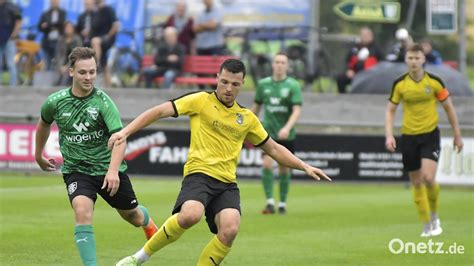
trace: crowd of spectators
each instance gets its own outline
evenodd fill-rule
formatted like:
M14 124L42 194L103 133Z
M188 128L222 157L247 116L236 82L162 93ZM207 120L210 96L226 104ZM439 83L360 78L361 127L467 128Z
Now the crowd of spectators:
M116 13L113 7L106 5L104 0L84 0L84 12L80 14L76 24L67 20L67 11L61 8L58 0L50 0L50 7L42 13L37 26L38 30L42 33L41 46L44 57L44 69L56 73L54 84L59 86L68 84L70 80L68 73L67 57L73 48L79 46L89 46L95 50L98 58L98 69L103 75L104 87L110 87L111 78L107 64L108 52L115 42L120 26ZM215 5L214 0L203 0L204 10L194 18L188 14L186 1L178 0L174 10L167 18L163 24L163 38L154 44L153 65L141 70L141 79L146 87L158 86L153 81L155 77L162 76L164 81L159 87L166 88L172 88L174 79L182 72L185 55L225 55L225 42L223 26L223 12ZM381 49L374 41L374 35L370 27L361 27L358 41L352 46L347 54L345 64L345 70L335 77L339 93L346 93L348 87L357 73L372 68L379 62L383 60L394 62L404 62L405 51L414 41L407 30L402 28L397 30L394 35L396 42L384 56ZM16 85L17 75L13 57L15 53L15 43L21 26L22 16L19 8L10 1L0 0L0 71L3 69L3 58L8 69L10 78L10 85ZM432 46L432 42L428 39L423 39L420 43L424 49L427 63L439 65L443 62L441 56ZM2 76L0 72L0 82Z

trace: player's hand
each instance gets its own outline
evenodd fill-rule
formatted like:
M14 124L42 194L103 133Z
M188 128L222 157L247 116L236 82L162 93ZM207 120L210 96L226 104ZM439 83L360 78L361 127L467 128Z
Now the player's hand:
M391 152L395 152L396 148L396 141L394 137L392 136L387 136L386 138L385 145L386 149Z
M56 165L56 160L53 158L49 158L47 159L43 157L42 157L38 159L37 158L37 163L42 170L47 171L53 171L57 170Z
M315 179L319 181L321 178L325 179L329 181L332 181L332 179L325 174L321 169L308 165L306 165L304 169L306 173L307 174Z
M461 137L462 136L455 136L453 140L453 144L455 151L459 153L460 152L462 151L463 147L463 141Z
M120 131L116 133L112 134L108 141L108 147L111 151L113 147L114 146L118 146L125 142L127 137L126 136L122 131Z
M108 171L104 179L103 185L102 185L101 189L107 189L107 191L111 197L115 195L119 188L120 182L119 175L118 177L118 172L112 172Z
M284 140L288 139L288 138L290 131L290 130L284 127L280 129L278 133L278 139L280 140Z

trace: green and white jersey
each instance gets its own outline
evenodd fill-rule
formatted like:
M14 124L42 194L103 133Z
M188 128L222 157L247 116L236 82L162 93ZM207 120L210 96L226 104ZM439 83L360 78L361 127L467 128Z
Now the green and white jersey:
M111 152L107 147L107 143L110 135L118 131L123 127L117 107L108 95L100 89L94 88L91 94L85 97L80 98L73 95L71 87L56 92L50 95L41 107L41 117L44 122L50 124L55 121L59 129L59 138L60 150L64 159L64 164L61 171L66 174L69 173L78 172L94 176L105 175L108 169L111 158ZM119 171L124 172L127 168L126 163L123 161L120 166Z
M280 81L274 81L271 76L263 79L258 82L255 98L255 102L258 104L263 105L264 111L264 116L263 123L264 127L273 139L278 140L278 132L287 122L292 112L292 107L295 105L302 105L301 87L296 79L289 77ZM294 140L296 135L294 127L292 128L289 135L288 140Z

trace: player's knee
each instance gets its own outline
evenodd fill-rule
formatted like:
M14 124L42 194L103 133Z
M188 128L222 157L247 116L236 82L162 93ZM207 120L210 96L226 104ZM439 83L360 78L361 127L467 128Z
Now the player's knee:
M96 46L100 46L101 44L101 39L97 37L95 37L91 39L91 46L96 47Z
M224 240L225 238L225 242L230 243L235 239L239 231L239 225L234 223L227 225L225 225L219 229L219 233Z
M140 214L138 208L136 208L134 209L129 211L123 215L122 216L123 218L136 227L138 227L142 225L143 223L143 218Z
M82 224L89 224L92 222L93 212L93 211L86 207L82 206L76 206L74 210L76 219L76 222Z
M193 212L182 212L178 217L178 222L180 226L187 229L188 228L196 224L200 221L201 217L201 215Z

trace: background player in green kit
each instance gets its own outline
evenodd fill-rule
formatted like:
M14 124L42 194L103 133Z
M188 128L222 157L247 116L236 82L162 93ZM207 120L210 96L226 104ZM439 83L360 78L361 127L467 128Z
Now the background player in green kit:
M263 104L264 113L263 126L272 138L292 152L294 154L294 149L295 131L294 126L300 115L302 102L301 92L301 88L297 80L287 76L288 66L288 58L286 54L280 52L273 57L272 68L272 76L262 79L258 83L255 98L255 104L251 110L258 115ZM262 180L267 201L267 205L262 212L264 214L271 214L275 213L275 201L273 197L273 166L274 162L272 158L266 154L263 154L263 161ZM280 194L280 202L278 208L280 214L286 214L286 203L291 175L290 169L279 164Z
M64 164L61 169L75 217L75 241L84 265L97 265L96 258L96 247L92 224L94 204L98 194L111 206L117 210L121 217L136 227L142 226L148 240L158 229L150 217L146 208L139 205L128 176L124 173L127 167L123 160L126 144L115 146L112 151L107 149L107 143L109 136L123 128L119 113L113 101L104 91L94 87L94 81L96 77L97 67L94 50L84 47L78 47L73 50L69 56L69 74L74 79L71 87L56 92L50 95L41 107L41 117L37 123L35 156L38 164L45 171L56 171L56 162L51 158L45 158L42 154L50 132L51 124L55 121L59 129L59 138L60 150L64 159Z

